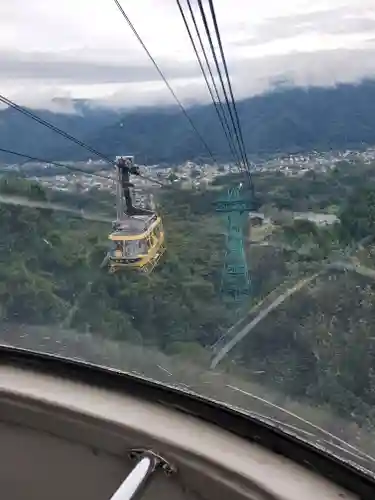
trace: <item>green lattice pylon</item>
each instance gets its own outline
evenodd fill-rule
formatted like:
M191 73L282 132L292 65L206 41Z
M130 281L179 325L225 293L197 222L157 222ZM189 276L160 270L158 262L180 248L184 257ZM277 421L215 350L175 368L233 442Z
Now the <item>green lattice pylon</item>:
M252 207L249 194L239 186L229 189L226 196L220 199L215 203L217 212L227 214L226 252L222 274L221 291L223 295L237 301L241 300L245 297L250 295L251 291L251 282L244 244L244 239L243 230Z

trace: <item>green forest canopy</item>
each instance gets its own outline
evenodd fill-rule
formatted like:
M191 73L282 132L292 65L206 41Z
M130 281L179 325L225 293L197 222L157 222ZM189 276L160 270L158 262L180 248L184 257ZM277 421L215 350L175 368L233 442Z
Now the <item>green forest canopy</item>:
M74 219L50 210L41 210L0 204L0 316L3 324L51 325L120 340L170 353L177 353L206 366L212 353L210 348L237 318L232 307L223 302L219 292L224 246L224 230L213 211L212 202L217 193L209 191L189 191L173 192L169 190L159 198L167 235L167 252L161 264L150 277L124 273L112 276L99 268L107 247L108 225ZM233 370L232 360L241 376L281 391L300 400L308 399L317 405L328 404L343 416L350 415L359 422L371 423L375 417L375 346L372 329L374 322L374 284L362 276L335 272L330 277L322 276L259 324L257 328L235 348L223 365L223 369ZM335 205L342 222L330 228L319 228L314 225L289 222L281 225L274 237L274 242L287 241L291 249L252 246L248 248L255 302L286 280L295 280L317 269L333 252L342 251L374 231L375 191L371 184L372 168L364 166L349 175L347 171L319 175L315 178L287 179L269 174L255 180L264 207L284 208L287 199L291 209L320 209ZM27 181L2 179L0 191L44 200L53 196L39 185ZM372 246L358 254L370 267L375 265ZM302 259L298 251L307 248L320 248ZM66 195L66 203L74 203L74 198ZM90 199L88 205L95 205L95 200ZM363 172L369 173L365 182Z

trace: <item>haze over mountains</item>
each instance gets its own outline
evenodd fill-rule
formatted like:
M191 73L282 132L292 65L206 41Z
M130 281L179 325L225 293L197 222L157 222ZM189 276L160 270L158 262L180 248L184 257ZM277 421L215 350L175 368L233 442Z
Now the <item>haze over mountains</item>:
M375 144L375 80L366 80L356 85L340 84L335 87L283 88L237 102L246 147L250 155L269 154L280 152L290 153L302 151L354 148ZM155 163L171 163L189 160L209 159L207 153L181 111L177 107L161 108L142 108L130 111L94 107L85 101L75 100L72 105L76 112L55 113L43 110L34 111L37 115L75 136L106 155L113 157L118 154L135 154L138 162ZM0 147L51 160L79 160L89 158L93 155L12 109L0 110ZM228 149L214 109L213 105L198 105L188 109L189 115L217 158L223 160L228 159ZM15 157L0 152L0 161L16 163Z

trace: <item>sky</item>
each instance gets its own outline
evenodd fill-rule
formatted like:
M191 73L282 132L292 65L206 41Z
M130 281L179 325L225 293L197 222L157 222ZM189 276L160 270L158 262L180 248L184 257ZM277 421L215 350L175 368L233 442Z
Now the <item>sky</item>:
M0 3L0 93L24 105L71 112L70 98L87 98L108 106L125 107L174 103L173 98L141 46L112 0L5 0ZM333 85L339 82L356 82L366 77L375 77L375 0L227 0L214 0L216 12L235 96L239 99L261 93L284 81L299 85ZM169 82L183 103L208 102L210 98L175 0L120 0L121 4ZM197 0L191 0L196 12Z

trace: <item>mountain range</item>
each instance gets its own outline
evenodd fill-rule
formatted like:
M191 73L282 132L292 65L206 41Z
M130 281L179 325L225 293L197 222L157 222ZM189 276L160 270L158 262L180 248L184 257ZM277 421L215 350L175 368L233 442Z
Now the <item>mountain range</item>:
M283 88L237 102L237 107L247 151L252 156L278 153L292 153L316 150L355 148L375 144L375 80L366 80L356 84L339 84L335 87ZM32 111L40 117L74 136L107 156L113 157L120 154L134 154L138 162L171 164L187 160L207 160L209 156L204 146L179 108L172 106L168 108L144 108L129 110L96 107L83 100L73 102L74 112L59 113L43 110ZM90 153L14 110L8 108L0 112L0 147L51 160L81 160L94 157ZM217 159L229 159L228 148L213 105L197 105L186 109L195 126ZM17 162L14 156L0 152L0 162Z

